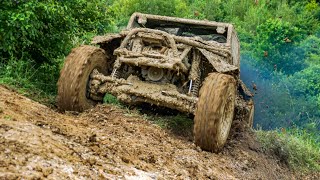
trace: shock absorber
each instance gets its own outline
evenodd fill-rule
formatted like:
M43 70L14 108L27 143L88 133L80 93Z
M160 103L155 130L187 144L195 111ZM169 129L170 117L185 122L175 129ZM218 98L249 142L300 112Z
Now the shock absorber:
M194 49L193 52L193 60L191 66L190 74L189 77L190 81L189 90L188 94L190 94L194 96L197 96L199 91L201 81L200 83L201 72L200 69L201 55L198 50Z
M198 96L200 85L200 70L199 73L198 71L199 75L193 82L191 88L191 94L194 96Z
M118 59L117 59L114 64L113 69L111 75L112 79L115 78L119 78L119 74L120 76L118 69L120 69L121 65L121 64Z
M115 78L119 78L119 72L117 68L114 68L111 75L112 79Z

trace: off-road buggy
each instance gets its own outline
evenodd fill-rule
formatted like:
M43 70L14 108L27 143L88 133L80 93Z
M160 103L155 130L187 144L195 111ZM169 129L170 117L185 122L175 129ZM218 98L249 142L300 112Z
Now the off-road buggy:
M227 140L232 122L236 114L241 112L248 125L252 126L253 114L253 105L250 93L241 81L239 68L240 62L240 47L236 32L231 24L217 22L186 19L138 13L134 13L130 18L127 28L118 34L112 34L95 37L92 42L93 46L84 45L73 49L66 59L58 83L58 96L57 100L58 106L61 110L82 111L91 107L102 100L106 93L114 95L122 102L133 104L146 103L178 110L187 113L194 114L194 133L195 143L205 150L219 152Z

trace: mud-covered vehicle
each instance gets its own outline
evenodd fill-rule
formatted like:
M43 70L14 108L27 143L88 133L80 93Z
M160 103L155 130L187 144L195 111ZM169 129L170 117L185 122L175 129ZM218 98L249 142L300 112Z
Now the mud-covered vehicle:
M232 122L235 116L240 114L245 118L248 125L252 126L253 114L253 105L250 93L241 81L239 68L240 62L240 47L236 32L231 24L207 21L202 21L137 13L133 13L126 29L118 34L112 34L95 37L92 42L95 46L84 45L74 49L67 57L58 82L58 106L61 110L82 111L91 107L103 99L106 93L116 96L120 101L131 104L148 103L178 110L182 112L194 114L194 131L195 143L205 150L219 152L227 140Z

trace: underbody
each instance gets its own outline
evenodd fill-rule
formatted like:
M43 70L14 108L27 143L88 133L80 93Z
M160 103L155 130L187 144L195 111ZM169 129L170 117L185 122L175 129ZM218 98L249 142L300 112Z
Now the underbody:
M110 76L106 76L102 74L95 70L91 75L90 90L90 98L100 97L96 94L102 94L109 93L117 97L120 101L131 104L135 104L144 102L160 106L166 107L193 114L198 98L196 97L180 93L177 89L175 85L167 83L161 84L146 82L141 80L136 76L130 76L126 79L117 79ZM96 99L100 101L100 98Z

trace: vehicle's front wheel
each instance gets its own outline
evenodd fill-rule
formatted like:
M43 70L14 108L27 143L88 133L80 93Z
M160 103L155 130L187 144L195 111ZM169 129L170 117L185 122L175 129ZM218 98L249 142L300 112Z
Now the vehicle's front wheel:
M82 111L87 109L91 107L97 103L97 101L91 100L88 96L89 81L90 75L95 68L101 73L106 74L107 68L107 57L105 52L103 49L92 46L85 45L73 49L71 53L67 57L63 67L60 73L60 77L57 84L58 88L58 93L57 102L59 109L63 110L76 111Z
M194 119L194 136L196 145L200 146L201 149L214 152L218 152L222 149L225 144L228 137L231 126L234 116L235 103L236 93L236 80L232 76L224 74L216 73L211 73L205 80L200 90L199 101L198 101Z

